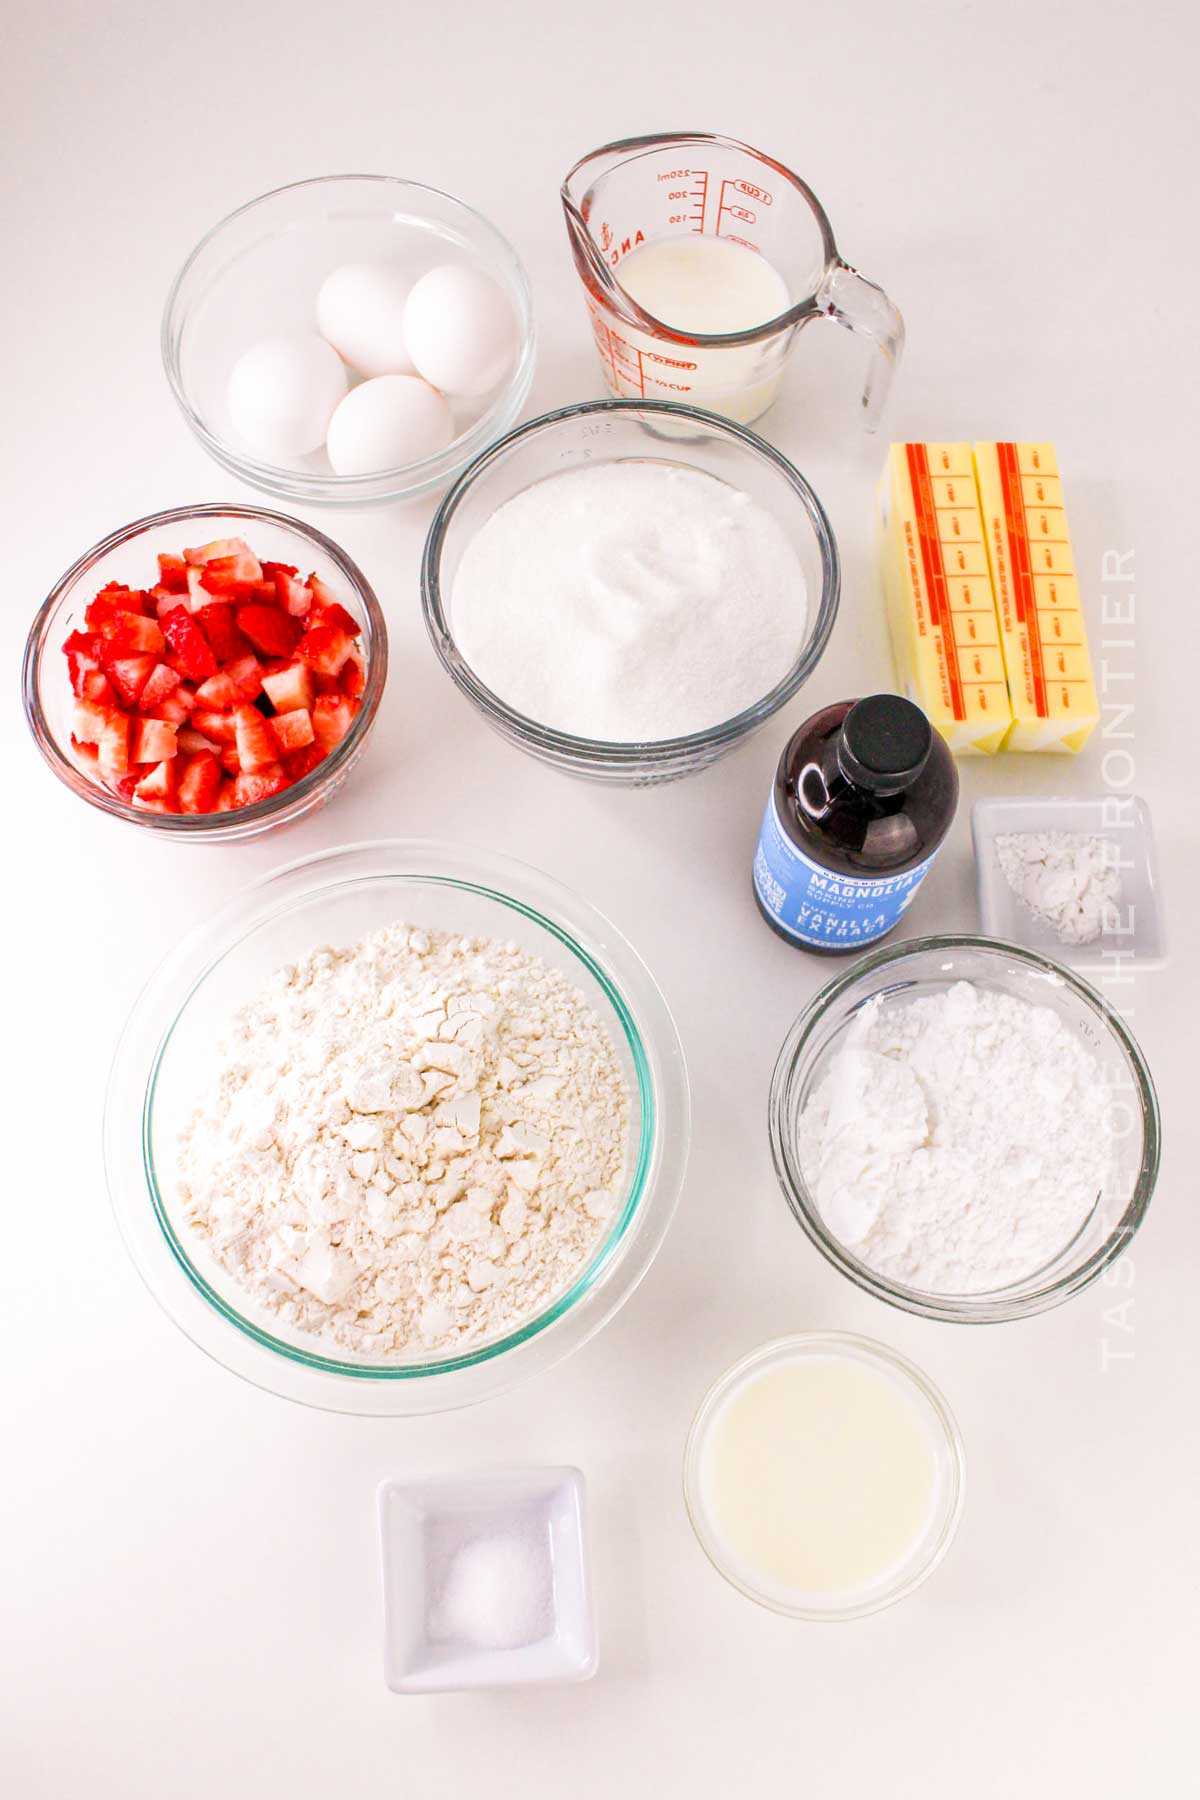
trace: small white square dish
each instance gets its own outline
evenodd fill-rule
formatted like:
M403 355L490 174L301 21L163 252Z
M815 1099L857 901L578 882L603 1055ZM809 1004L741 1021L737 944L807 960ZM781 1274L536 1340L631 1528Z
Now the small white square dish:
M981 923L984 934L1020 944L1092 977L1110 976L1114 983L1133 971L1161 965L1167 953L1151 819L1145 802L1133 795L1111 794L1078 799L1013 797L977 800L972 809L972 832ZM1086 943L1065 941L1053 925L1028 906L1008 881L997 851L997 839L1010 835L1057 833L1105 838L1113 847L1120 887L1099 936Z
M585 1483L578 1468L504 1470L384 1482L378 1491L385 1606L385 1679L392 1692L414 1694L498 1686L583 1681L595 1674L598 1658L586 1532Z

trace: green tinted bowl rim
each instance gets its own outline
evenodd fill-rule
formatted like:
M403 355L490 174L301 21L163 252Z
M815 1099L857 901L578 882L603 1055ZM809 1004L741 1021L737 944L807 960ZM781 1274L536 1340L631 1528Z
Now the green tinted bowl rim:
M254 918L239 936L222 946L193 979L156 1047L147 1078L141 1113L141 1156L152 1209L165 1241L187 1279L214 1311L255 1343L286 1360L321 1373L363 1381L404 1381L444 1375L484 1364L542 1334L595 1288L609 1270L641 1205L650 1172L657 1119L649 1060L629 1007L607 969L564 928L531 905L482 882L415 871L352 876L319 889L319 897L380 882L454 888L496 902L546 930L577 958L597 982L617 1017L634 1062L641 1125L634 1169L622 1211L584 1271L551 1306L504 1336L456 1356L422 1362L368 1364L324 1356L285 1342L246 1318L219 1293L191 1261L172 1224L161 1192L152 1149L153 1109L159 1073L174 1031L198 990L222 961L250 936L292 910L302 910L317 895L311 890L269 913Z

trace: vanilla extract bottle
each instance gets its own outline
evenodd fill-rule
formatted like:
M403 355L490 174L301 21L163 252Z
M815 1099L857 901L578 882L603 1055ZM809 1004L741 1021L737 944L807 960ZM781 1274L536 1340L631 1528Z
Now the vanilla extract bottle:
M919 707L899 695L879 694L826 707L803 724L785 746L767 806L753 869L754 896L767 924L789 943L820 953L850 953L878 941L896 926L911 903L952 823L958 799L958 775L950 750Z

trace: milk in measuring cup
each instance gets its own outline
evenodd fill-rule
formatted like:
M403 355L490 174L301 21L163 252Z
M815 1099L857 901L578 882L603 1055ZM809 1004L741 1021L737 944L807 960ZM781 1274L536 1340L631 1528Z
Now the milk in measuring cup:
M617 278L624 291L641 307L676 330L714 336L749 331L781 315L791 303L785 279L763 255L738 241L711 235L689 234L660 237L637 246L618 265ZM717 410L745 424L760 416L774 400L783 366L780 340L713 351L655 338L624 325L612 348L610 384L619 395L642 391L646 397L669 398Z

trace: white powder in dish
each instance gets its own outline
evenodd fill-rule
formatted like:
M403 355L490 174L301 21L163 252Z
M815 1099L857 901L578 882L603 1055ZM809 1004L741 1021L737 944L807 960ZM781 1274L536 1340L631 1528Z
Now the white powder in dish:
M1103 835L1049 831L1000 834L994 840L998 863L1009 886L1030 913L1053 931L1061 942L1078 946L1095 941L1116 919L1122 893L1118 845Z
M1098 1060L1050 1008L962 981L947 990L908 1001L871 1001L856 1017L799 1120L800 1167L821 1216L835 1237L862 1262L895 1282L933 1294L980 1294L1026 1278L1053 1261L1081 1229L1114 1174L1107 1094Z
M549 1543L544 1532L498 1529L466 1541L452 1557L436 1592L428 1624L432 1640L488 1650L506 1650L525 1646L547 1637L553 1625L553 1600Z
M235 1283L290 1328L375 1359L463 1348L507 1331L543 1311L575 1279L613 1222L624 1184L629 1100L615 1048L593 1006L561 974L511 942L416 929L397 923L344 950L321 948L279 973L236 1015L217 1079L180 1139L179 1186L185 1217Z
M646 742L690 734L728 720L762 698L788 673L804 642L808 608L805 576L797 554L780 524L746 493L697 469L646 460L628 460L563 472L536 483L499 507L468 543L452 583L451 618L458 649L480 680L510 707L544 726L608 742Z

